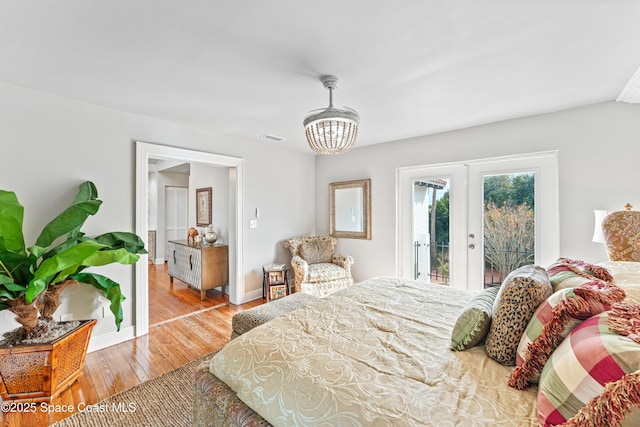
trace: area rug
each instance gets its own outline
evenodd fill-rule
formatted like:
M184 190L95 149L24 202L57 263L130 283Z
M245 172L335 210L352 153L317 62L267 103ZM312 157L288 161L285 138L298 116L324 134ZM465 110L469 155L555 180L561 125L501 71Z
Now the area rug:
M212 357L214 352L195 360L179 368L161 375L125 391L105 399L94 405L88 405L86 412L79 412L52 425L56 427L80 427L93 426L97 427L130 426L192 426L193 390L194 373L199 365Z

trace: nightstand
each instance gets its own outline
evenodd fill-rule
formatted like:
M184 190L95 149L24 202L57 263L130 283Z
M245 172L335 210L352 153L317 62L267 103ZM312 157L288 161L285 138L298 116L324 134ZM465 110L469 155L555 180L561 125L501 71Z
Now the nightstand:
M283 264L272 264L263 266L263 299L267 299L267 302L278 299L290 294L290 290L288 276L289 269Z

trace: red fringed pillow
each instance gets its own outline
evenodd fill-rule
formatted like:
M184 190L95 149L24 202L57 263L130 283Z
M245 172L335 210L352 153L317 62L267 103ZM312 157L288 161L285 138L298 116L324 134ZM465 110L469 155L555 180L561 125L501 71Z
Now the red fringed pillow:
M601 266L588 263L583 261L566 258L558 258L558 260L547 268L547 273L553 288L554 292L561 289L577 287L581 285L592 281L596 279L608 282L612 282L613 278L609 270Z
M512 387L523 390L531 383L537 383L540 374L549 357L564 338L585 319L610 309L612 304L622 301L626 296L624 290L614 285L598 280L594 280L575 288L561 289L552 295L538 307L521 338L518 348L516 362L517 366L510 376L508 384Z
M619 425L630 426L640 425L639 413L640 401L640 304L614 304L611 310L589 318L573 330L554 352L541 373L537 403L538 418L541 426L588 427L615 426Z

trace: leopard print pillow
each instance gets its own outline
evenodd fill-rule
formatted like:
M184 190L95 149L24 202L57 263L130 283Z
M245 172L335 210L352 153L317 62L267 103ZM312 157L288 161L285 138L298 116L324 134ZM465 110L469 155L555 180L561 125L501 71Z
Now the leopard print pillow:
M541 266L528 265L519 268L514 271L506 278L501 286L493 306L492 322L487 336L485 350L488 356L504 365L515 366L517 349L522 336L530 320L538 306L552 294L552 287L546 272Z

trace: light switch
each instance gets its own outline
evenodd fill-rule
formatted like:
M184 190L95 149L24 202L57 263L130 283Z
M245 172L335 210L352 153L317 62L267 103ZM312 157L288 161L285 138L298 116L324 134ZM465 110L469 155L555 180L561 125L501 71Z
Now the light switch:
M258 224L258 221L254 219L252 220L250 220L250 228L254 229L257 228Z

